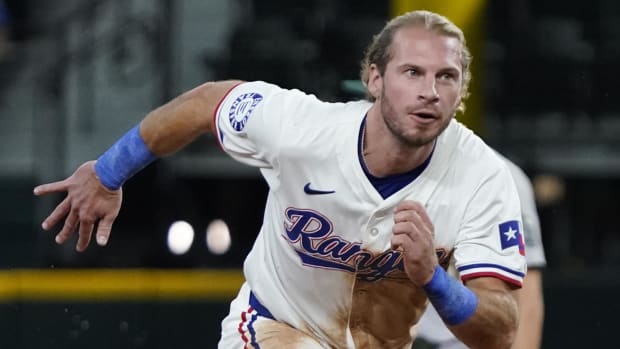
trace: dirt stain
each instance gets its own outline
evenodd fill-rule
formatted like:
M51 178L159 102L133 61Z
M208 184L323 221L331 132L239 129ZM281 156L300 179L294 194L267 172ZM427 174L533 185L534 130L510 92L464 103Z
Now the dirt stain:
M357 349L376 348L395 349L410 348L412 341L412 328L419 320L426 307L427 299L425 293L408 279L405 273L400 273L403 275L394 276L376 281L357 280L353 292L353 301L349 324Z
M427 306L427 298L425 293L421 288L414 285L403 271L398 270L390 273L388 277L373 281L358 278L355 283L352 294L352 303L349 324L356 348L361 349L377 348L388 349L397 349L410 348L415 336L415 330L414 326L420 319ZM443 249L436 249L440 265L446 268L453 252Z
M324 349L324 347L314 338L310 335L292 327L285 323L267 319L263 319L255 324L256 341L259 346L245 345L249 348L276 349L286 348L295 349Z

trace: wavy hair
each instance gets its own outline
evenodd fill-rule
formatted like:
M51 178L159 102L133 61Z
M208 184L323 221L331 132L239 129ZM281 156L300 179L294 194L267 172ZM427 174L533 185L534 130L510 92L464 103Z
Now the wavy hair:
M428 11L420 10L406 13L390 20L378 34L374 36L365 53L365 55L361 63L360 77L366 88L367 99L374 103L375 97L370 94L367 87L369 81L370 65L375 64L382 76L385 72L386 67L392 56L391 47L395 33L401 28L418 26L443 35L455 38L461 43L461 48L460 59L463 73L462 82L462 89L461 100L457 110L463 112L465 109L465 100L469 95L468 89L471 78L471 73L470 68L472 57L466 43L465 37L461 29L444 16Z

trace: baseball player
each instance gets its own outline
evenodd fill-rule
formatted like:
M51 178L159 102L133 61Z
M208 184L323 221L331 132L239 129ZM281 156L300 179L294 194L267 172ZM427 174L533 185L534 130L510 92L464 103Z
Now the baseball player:
M540 348L542 334L544 307L541 272L540 270L546 266L546 260L543 247L540 226L532 184L527 176L516 164L499 154L498 154L508 165L516 185L520 198L523 222L523 228L525 232L526 258L528 269L520 296L520 318L528 321L521 321L514 344L512 349L533 349ZM417 326L418 338L434 345L435 349L463 349L467 347L453 335L444 324L434 308L430 304ZM417 343L414 348L418 347Z
M95 161L85 162L68 179L34 188L37 195L66 190L67 196L41 225L47 230L63 219L65 225L55 238L59 244L66 241L78 230L77 251L87 248L95 222L99 222L95 238L101 246L107 243L113 221L120 208L123 183L152 160L176 151L207 132L214 132L224 151L239 161L259 168L270 188L260 232L244 264L245 281L222 324L220 348L410 348L417 323L429 301L459 339L475 348L509 348L516 333L518 305L516 294L526 271L521 232L521 214L517 191L505 163L471 131L453 119L468 93L470 55L461 30L443 16L418 10L392 19L372 41L363 63L362 79L367 87L369 100L344 103L327 103L297 90L288 90L263 82L222 81L206 83L154 110ZM445 268L452 257L463 282L448 275Z

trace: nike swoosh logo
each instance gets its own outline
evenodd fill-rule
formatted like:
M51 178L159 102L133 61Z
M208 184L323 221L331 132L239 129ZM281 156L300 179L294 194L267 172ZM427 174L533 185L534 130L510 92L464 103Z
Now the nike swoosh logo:
M304 187L304 192L309 195L318 195L331 194L336 192L333 190L330 191L318 190L310 188L310 182L308 182Z

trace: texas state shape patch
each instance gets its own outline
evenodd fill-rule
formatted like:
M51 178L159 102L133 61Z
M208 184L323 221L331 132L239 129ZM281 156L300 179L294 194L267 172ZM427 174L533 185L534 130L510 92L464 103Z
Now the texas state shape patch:
M518 246L520 254L525 255L525 248L522 235L520 231L520 226L519 221L513 220L499 224L499 232L502 250L515 246Z

